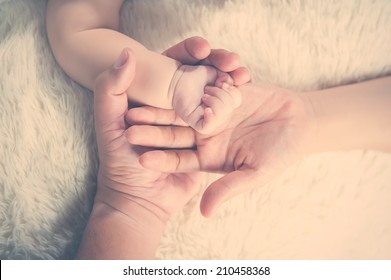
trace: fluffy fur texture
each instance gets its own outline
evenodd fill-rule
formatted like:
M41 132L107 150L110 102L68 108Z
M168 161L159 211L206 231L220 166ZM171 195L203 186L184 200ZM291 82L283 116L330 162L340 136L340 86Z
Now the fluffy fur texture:
M57 65L51 53L45 34L45 0L2 1L0 8L0 259L49 259L72 258L89 214L96 185L96 175L98 163L93 126L93 95L69 79ZM183 210L169 221L157 253L158 258L169 259L391 259L391 155L372 151L351 151L314 155L304 159L268 185L256 186L252 192L237 197L223 206L213 219L203 219L199 212L199 196L195 197ZM147 0L125 2L122 14L122 30L155 51L160 51L186 37L197 35L206 37L213 46L238 52L257 80L272 83L295 90L308 90L322 88L391 74L391 1L326 1L218 0L214 1ZM203 182L203 189L214 176Z

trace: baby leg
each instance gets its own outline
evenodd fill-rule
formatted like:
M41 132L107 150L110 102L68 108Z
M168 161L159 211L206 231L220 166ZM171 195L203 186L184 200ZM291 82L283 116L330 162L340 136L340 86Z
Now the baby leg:
M204 113L204 108L201 99L204 94L204 88L208 85L214 85L217 78L217 71L215 68L206 66L196 66L182 65L176 72L173 78L170 86L169 95L172 95L172 105L175 111L188 125L197 130L202 127L200 122L202 121Z
M190 126L200 133L204 134L208 134L216 130L217 127L224 123L231 111L240 105L241 100L241 96L237 89L232 86L233 82L231 77L227 74L219 71L212 67L204 66L195 66L183 65L177 71L173 77L169 92L173 92L173 107L177 114ZM210 89L210 94L206 94L205 101L203 99L206 87ZM209 95L211 98L207 100Z
M204 107L204 115L201 123L200 124L202 127L199 132L202 133L210 133L216 130L223 125L228 122L229 116L236 108L240 106L241 102L241 92L234 86L225 82L222 82L221 87L213 86L209 86L205 87L205 93L202 98L202 100Z

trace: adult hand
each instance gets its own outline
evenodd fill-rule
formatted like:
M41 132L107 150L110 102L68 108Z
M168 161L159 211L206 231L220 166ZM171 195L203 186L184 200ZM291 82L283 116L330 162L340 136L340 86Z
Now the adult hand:
M154 258L157 247L166 222L171 214L181 209L194 194L199 186L197 173L188 173L174 174L148 170L141 166L138 161L139 155L149 150L129 144L125 136L129 126L125 119L128 109L128 100L125 92L135 75L135 60L132 53L129 49L125 49L116 63L111 68L100 75L95 83L94 94L94 104L95 126L100 163L98 175L98 187L93 208L76 257L86 259L145 259Z
M176 174L148 170L142 167L138 161L139 155L148 150L128 144L125 136L129 126L126 122L125 117L128 110L128 102L125 92L134 77L135 69L135 60L132 53L129 49L125 49L116 64L110 69L100 75L95 84L95 123L100 163L98 182L97 200L98 200L122 212L127 213L127 204L138 204L151 211L164 221L174 212L178 211L192 196L197 190L197 174L186 173Z
M148 151L140 157L141 164L148 169L169 172L175 172L204 171L229 173L207 187L201 202L201 211L204 216L211 216L223 202L240 193L246 191L252 187L262 185L270 180L299 158L303 152L307 141L310 108L298 94L283 89L268 85L247 84L238 88L242 92L243 100L242 105L234 111L231 118L218 134L207 136L198 134L189 128L177 126L151 126L151 124L166 125L172 123L176 120L174 112L150 107L138 108L129 111L126 118L134 125L127 133L127 137L130 143L143 146L167 148L189 148L178 150Z

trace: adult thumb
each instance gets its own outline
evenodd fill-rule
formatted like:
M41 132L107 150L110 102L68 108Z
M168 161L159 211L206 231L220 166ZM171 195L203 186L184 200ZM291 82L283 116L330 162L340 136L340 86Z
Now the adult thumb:
M135 76L135 61L134 56L131 50L126 47L121 53L116 62L107 70L100 75L96 80L94 86L94 104L95 126L98 135L102 131L125 129L126 126L124 117L128 109L128 101L126 91L130 86Z
M232 172L226 175L214 182L207 188L202 197L200 207L201 212L203 216L207 217L211 217L222 204L238 194L245 192L251 188L257 183L256 176L256 171L251 169L241 169Z

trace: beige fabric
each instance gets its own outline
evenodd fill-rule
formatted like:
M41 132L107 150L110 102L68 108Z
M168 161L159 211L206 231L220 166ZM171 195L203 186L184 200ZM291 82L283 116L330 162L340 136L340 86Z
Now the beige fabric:
M46 0L19 0L0 3L0 259L33 259L70 258L74 252L88 215L94 193L97 161L92 118L92 94L71 81L55 63L45 36L44 16ZM258 186L250 193L238 197L226 204L214 218L208 220L201 217L198 210L199 196L193 199L184 210L170 220L157 253L157 258L170 259L373 259L391 258L391 155L372 151L352 151L314 155L306 158L268 185ZM311 90L391 74L391 1L293 1L223 0L216 1L146 0L125 2L122 15L122 30L152 49L160 51L188 36L199 35L206 37L213 46L236 51L241 55L243 63L251 69L255 80L269 82L295 90Z

